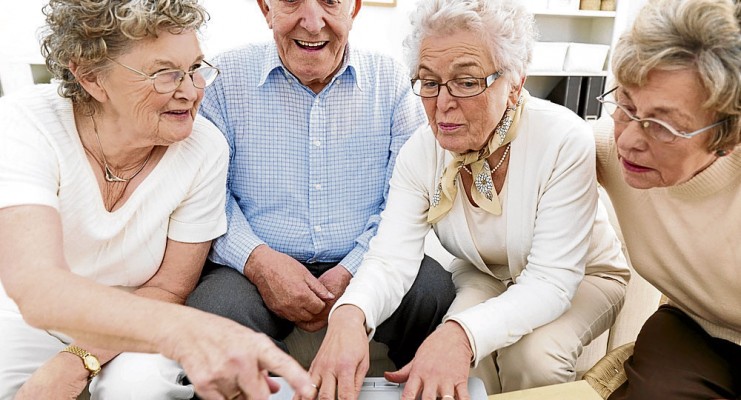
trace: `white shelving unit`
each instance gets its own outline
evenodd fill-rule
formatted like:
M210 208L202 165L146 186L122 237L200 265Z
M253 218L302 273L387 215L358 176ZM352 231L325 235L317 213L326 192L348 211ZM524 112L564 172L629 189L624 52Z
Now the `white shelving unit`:
M535 16L536 24L540 34L539 42L553 42L609 45L607 59L601 71L592 70L586 71L565 71L556 67L546 70L540 69L529 72L526 87L536 97L546 97L563 76L609 76L609 59L612 53L612 49L627 23L627 19L624 14L630 9L630 0L618 0L616 11L603 11L581 10L537 8L531 10Z

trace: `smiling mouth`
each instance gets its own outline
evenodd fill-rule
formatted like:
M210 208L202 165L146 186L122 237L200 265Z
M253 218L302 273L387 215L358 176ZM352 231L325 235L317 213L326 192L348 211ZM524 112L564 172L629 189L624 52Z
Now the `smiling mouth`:
M300 48L308 50L319 50L325 47L329 42L327 41L311 42L299 40L294 40L294 41Z

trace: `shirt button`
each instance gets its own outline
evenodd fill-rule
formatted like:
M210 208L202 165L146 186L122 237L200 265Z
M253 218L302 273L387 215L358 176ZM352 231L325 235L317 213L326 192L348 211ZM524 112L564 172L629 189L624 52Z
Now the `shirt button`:
M320 140L316 140L313 142L314 146L319 147L321 145L321 141Z
M316 232L320 232L321 230L321 226L318 225L314 226L315 233Z
M317 190L321 190L322 186L321 184L315 184L314 187Z

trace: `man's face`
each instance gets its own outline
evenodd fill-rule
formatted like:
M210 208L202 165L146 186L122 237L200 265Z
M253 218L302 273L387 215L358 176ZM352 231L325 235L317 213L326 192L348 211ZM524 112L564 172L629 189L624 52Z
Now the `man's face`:
M273 31L279 55L285 67L304 84L316 93L320 92L329 82L341 64L353 21L351 12L352 0L322 0L271 0L266 16L266 20Z

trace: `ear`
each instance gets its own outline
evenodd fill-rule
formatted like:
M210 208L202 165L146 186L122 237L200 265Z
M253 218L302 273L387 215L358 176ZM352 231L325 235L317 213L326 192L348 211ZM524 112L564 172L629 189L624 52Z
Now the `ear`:
M267 16L268 10L269 12L267 5L266 5L264 0L256 0L260 9L264 16Z
M517 104L518 101L525 83L526 77L527 76L523 76L518 86L512 86L510 90L510 93L508 99L508 106L513 107Z
M362 0L355 0L355 7L352 16L353 19L357 16L361 8L362 4Z
M70 61L68 65L69 70L75 77L78 83L82 86L84 90L100 103L104 103L107 99L107 92L101 84L98 74L89 73L82 76L78 66L75 62Z

